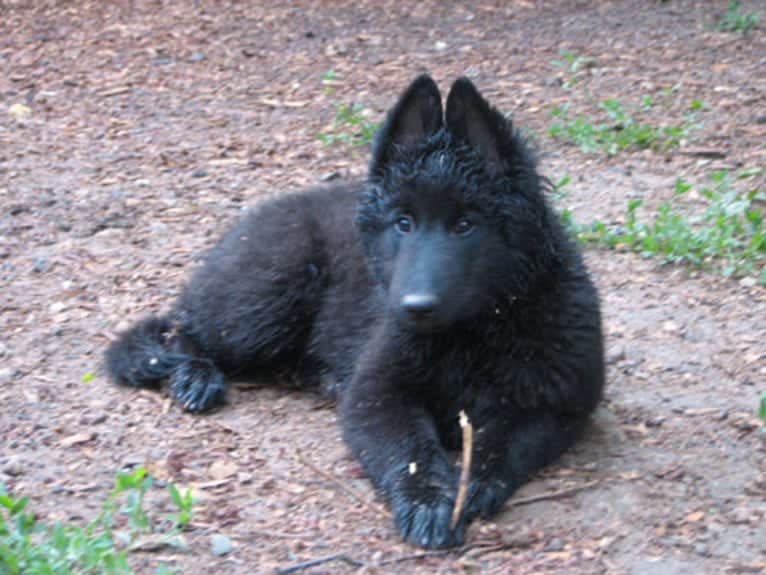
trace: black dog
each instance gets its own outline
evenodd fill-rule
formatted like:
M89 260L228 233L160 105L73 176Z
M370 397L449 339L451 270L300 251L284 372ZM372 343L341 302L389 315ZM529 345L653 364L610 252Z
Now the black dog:
M468 521L495 513L527 477L562 453L578 436L599 399L604 381L599 299L579 255L546 202L531 153L507 120L483 99L469 80L462 78L453 84L443 113L440 93L430 76L421 76L403 93L378 134L366 183L289 195L259 205L219 241L168 317L143 319L107 351L107 366L115 382L135 386L156 385L169 376L172 396L189 411L204 411L224 401L224 374L291 363L302 377L334 382L326 387L338 394L344 439L392 510L403 538L425 548L461 544ZM462 446L457 413L466 411L475 428L470 488L461 518L454 530L449 527L460 475L447 453Z

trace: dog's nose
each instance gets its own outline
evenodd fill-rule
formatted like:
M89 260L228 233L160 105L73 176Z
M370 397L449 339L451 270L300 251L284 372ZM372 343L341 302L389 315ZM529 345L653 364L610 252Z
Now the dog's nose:
M404 310L413 317L417 318L427 316L433 313L440 303L439 297L434 294L428 293L414 293L403 296L401 301L401 305Z

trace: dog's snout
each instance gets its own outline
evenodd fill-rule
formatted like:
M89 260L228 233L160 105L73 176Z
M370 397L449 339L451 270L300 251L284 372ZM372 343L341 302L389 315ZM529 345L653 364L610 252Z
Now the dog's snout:
M401 305L404 310L411 315L417 317L427 316L436 310L440 302L437 295L430 293L415 293L402 296Z

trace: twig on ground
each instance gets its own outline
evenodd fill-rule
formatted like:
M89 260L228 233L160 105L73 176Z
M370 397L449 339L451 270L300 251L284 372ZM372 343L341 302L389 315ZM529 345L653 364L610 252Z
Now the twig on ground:
M124 94L129 92L133 89L129 86L119 86L109 89L103 89L96 93L102 97L110 97Z
M323 470L305 458L299 449L295 449L295 453L296 459L305 466L332 483L346 494L372 511L376 512L381 515L386 516L387 514L386 509L372 502L367 500L352 489L343 483L335 476Z
M319 538L319 534L315 532L295 533L282 532L268 529L250 529L249 532L260 537L280 539L295 539L307 541L314 541Z
M363 567L366 565L364 562L354 559L343 553L338 553L298 563L284 567L279 567L275 569L275 572L280 575L285 575L296 572L325 563L333 561L342 561L357 567Z
M326 556L298 563L284 567L279 567L274 570L279 575L285 575L316 566L325 563L333 561L342 561L350 564L356 567L378 567L397 564L432 557L456 553L462 555L462 550L446 549L439 549L401 556L377 562L365 562L351 557L345 554L341 553Z
M581 485L556 491L508 501L510 506L520 506L546 500L550 500L564 498L594 486L601 481L597 479Z
M473 428L471 423L465 411L461 410L459 414L459 423L462 430L462 464L457 495L451 517L450 528L454 530L460 518L465 503L470 477L470 470L472 458Z
M375 564L375 567L397 564L409 561L444 555L457 553L462 555L462 551L453 549L439 549L437 550L425 551L423 552L406 555L390 559L383 560Z

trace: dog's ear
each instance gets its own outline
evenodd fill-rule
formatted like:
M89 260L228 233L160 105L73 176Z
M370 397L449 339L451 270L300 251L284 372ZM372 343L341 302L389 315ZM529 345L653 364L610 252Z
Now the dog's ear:
M403 148L413 145L438 131L443 125L443 111L440 92L433 79L426 73L416 78L403 93L394 107L390 110L382 127L377 134L372 156L371 170L374 174L389 161L393 152L398 148Z
M446 114L447 128L455 139L476 148L487 162L500 171L507 171L515 153L510 122L481 96L469 78L461 77L454 82L447 99Z

